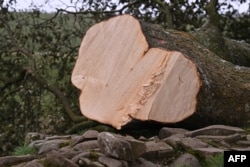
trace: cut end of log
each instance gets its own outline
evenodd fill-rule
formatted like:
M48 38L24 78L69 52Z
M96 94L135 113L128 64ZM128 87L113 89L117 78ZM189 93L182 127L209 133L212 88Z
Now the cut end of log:
M97 24L91 27L86 34L81 44L78 57L71 78L72 82L81 92L79 100L82 114L87 117L105 124L109 124L118 129L125 125L133 119L146 120L152 120L164 123L174 123L182 120L190 116L196 111L197 95L200 89L201 83L195 64L180 53L168 51L157 48L150 48L142 31L140 23L134 17L127 15L122 15Z

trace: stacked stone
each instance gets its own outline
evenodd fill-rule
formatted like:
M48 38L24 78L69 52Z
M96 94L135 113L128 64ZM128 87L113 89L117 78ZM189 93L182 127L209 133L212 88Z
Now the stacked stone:
M88 130L82 135L51 136L35 133L29 133L26 137L26 142L31 146L37 148L38 151L36 155L12 156L0 157L0 166L31 167L43 167L47 166L72 167L148 167L177 167L183 165L195 167L201 167L201 161L224 151L225 150L250 151L250 133L240 128L221 125L215 125L192 131L179 128L170 128L164 127L159 131L159 135L150 138L140 137L138 140L131 136L124 136L108 132L99 132L95 130Z

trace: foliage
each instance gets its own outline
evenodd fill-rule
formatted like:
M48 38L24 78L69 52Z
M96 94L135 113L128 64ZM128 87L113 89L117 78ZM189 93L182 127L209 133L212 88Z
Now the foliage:
M28 154L33 155L37 153L37 149L33 147L25 145L23 146L19 146L15 148L13 153L11 154L15 156L28 155Z
M220 2L217 0L196 0L190 1L180 0L176 1L172 0L159 0L149 1L133 0L135 1L127 0L121 0L116 3L112 1L83 1L82 9L76 12L77 14L92 13L99 17L101 20L105 18L120 14L129 14L141 20L152 23L161 25L165 28L169 28L174 29L185 31L191 31L201 27L203 25L209 20L211 21L214 17L213 14L217 15L215 20L219 23L216 23L218 27L224 35L230 38L247 41L249 44L250 40L249 37L250 13L249 15L250 10L248 6L248 11L240 14L237 9L233 7L233 4L237 4L244 3L247 5L247 0L233 0L229 2ZM61 9L66 12L71 13L71 12Z
M73 88L70 81L70 77L76 57L79 45L87 27L93 23L84 16L71 17L71 15L59 14L55 17L54 14L41 13L37 11L23 13L12 12L6 13L0 17L1 24L0 31L1 35L0 42L1 51L0 52L0 92L2 96L0 98L0 120L1 124L0 129L0 133L5 132L5 136L9 141L0 140L0 145L5 145L11 140L13 145L18 145L22 144L23 135L27 132L34 131L45 133L64 132L65 127L70 127L72 122L64 111L64 106L58 95L66 96L69 100L70 108L74 112L79 113L77 100L78 94L77 90ZM28 69L33 69L38 77L35 77L29 73ZM47 84L51 88L46 88Z
M176 1L172 0L164 2L160 0L148 1L134 0L136 1L125 0L121 0L117 3L102 0L96 1L81 1L81 6L74 12L66 10L67 8L59 8L53 13L44 13L35 8L29 11L15 11L11 6L16 2L12 0L2 0L0 3L0 32L1 36L0 41L0 105L0 152L4 152L10 150L16 145L20 145L23 143L24 133L32 131L47 133L64 133L66 128L74 126L75 122L79 122L83 120L79 113L78 102L78 91L71 85L70 78L71 72L77 56L77 52L81 41L87 29L95 23L118 14L129 14L141 20L161 25L165 28L171 28L186 31L191 31L202 26L211 16L206 8L210 3L198 0L191 2L182 0ZM239 14L230 5L230 3L217 3L209 9L215 9L219 17L218 27L224 35L235 39L249 41L249 21L250 23L249 13ZM227 8L226 12L222 13L217 12L222 8ZM247 0L242 0L239 2L244 2Z

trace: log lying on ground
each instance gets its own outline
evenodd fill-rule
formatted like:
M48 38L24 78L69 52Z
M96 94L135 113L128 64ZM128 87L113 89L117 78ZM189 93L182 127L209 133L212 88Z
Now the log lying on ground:
M79 100L82 114L90 119L98 121L102 123L111 125L118 129L127 124L133 119L144 120L151 120L164 123L191 122L193 125L198 127L216 123L221 123L231 125L248 125L248 121L250 116L250 70L247 68L235 68L234 65L222 60L207 49L201 46L185 33L175 31L171 32L162 30L157 26L142 22L140 22L131 16L127 15L123 15L115 17L92 26L87 32L81 44L78 57L71 78L72 82L81 92Z

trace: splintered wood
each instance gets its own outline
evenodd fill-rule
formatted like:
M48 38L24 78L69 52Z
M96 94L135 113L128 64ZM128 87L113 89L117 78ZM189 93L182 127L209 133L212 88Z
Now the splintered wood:
M98 121L102 123L111 125L119 130L133 119L146 120L152 120L164 123L174 123L182 120L190 116L196 111L197 95L200 89L201 83L195 64L179 52L172 51L168 51L158 48L150 48L141 28L139 21L132 17L127 15L115 17L92 26L87 32L81 44L78 57L71 77L72 83L82 92L79 98L80 104L80 108L83 115L90 119Z

